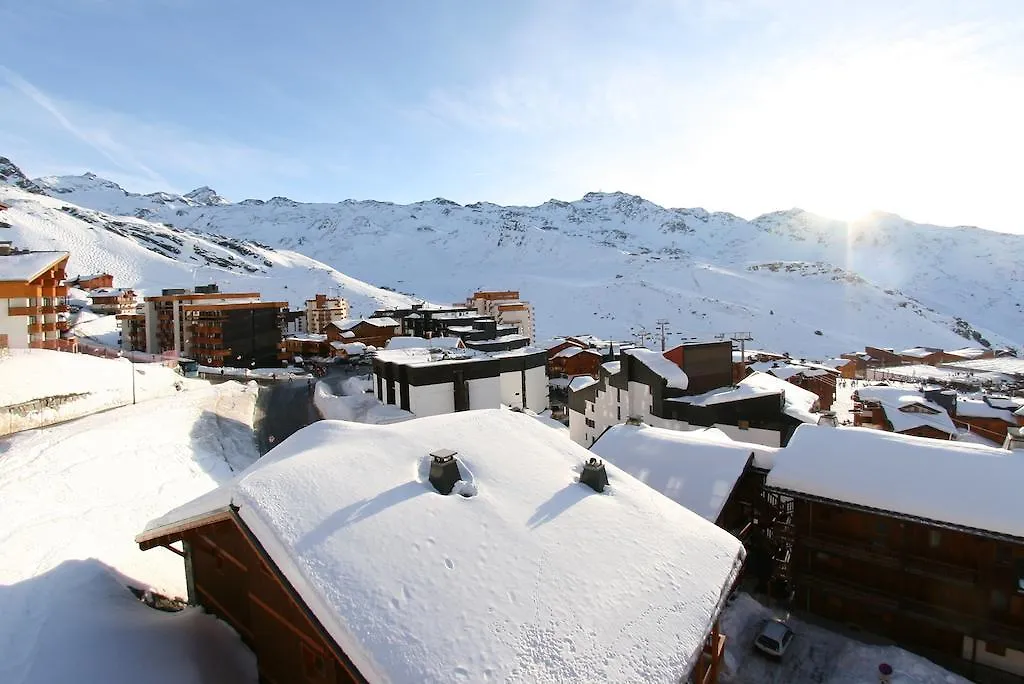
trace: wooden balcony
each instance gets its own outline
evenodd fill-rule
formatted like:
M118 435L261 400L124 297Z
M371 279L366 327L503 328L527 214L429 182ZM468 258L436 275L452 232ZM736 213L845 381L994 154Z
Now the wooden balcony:
M812 536L803 536L799 541L801 546L826 552L837 556L851 558L891 568L899 568L899 560L895 554L883 548L873 548L867 541L836 537L816 533Z
M42 312L40 307L31 306L25 307L16 307L12 306L8 308L8 315L13 316L29 316L38 315Z
M29 334L38 333L42 333L44 324L40 323L34 324L27 324L27 330Z

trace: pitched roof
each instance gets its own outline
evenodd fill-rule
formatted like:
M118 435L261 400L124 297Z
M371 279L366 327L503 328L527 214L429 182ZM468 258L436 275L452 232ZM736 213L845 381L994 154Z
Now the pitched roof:
M70 252L58 251L38 251L0 256L0 282L14 282L27 283L37 278L43 273L70 256Z
M735 442L718 429L682 431L652 427L621 424L610 427L591 447L591 451L709 521L715 522L749 461L760 451L771 453L777 450L766 447Z
M816 423L820 416L812 410L819 399L817 394L769 374L755 371L742 380L738 385L716 389L700 395L671 398L667 401L683 402L699 406L705 406L744 400L784 393L783 413L804 423Z
M689 380L685 372L678 366L659 352L641 348L633 348L622 352L635 358L657 375L665 379L667 387L684 390L688 387Z
M140 543L175 525L231 505L328 632L371 682L443 681L459 671L467 681L681 681L693 667L745 554L737 539L608 464L609 490L600 495L576 480L589 452L527 415L500 410L454 413L385 426L323 420L295 433L234 480L149 524ZM454 449L465 481L452 495L442 496L428 483L429 453L442 448Z
M833 500L949 524L1020 537L1024 537L1024 503L1019 484L1024 478L1024 460L1019 453L987 446L917 437L863 428L838 428L804 425L797 428L787 447L779 451L767 481L769 486Z
M905 387L879 386L871 386L859 387L854 393L860 400L877 402L882 408L894 431L901 432L921 427L931 427L951 435L957 435L958 431L945 408L938 404L928 400L920 393ZM905 410L915 405L929 409L932 413Z

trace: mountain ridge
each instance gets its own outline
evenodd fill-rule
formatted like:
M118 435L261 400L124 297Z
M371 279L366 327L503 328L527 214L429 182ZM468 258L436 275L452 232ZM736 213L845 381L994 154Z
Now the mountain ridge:
M535 304L540 335L586 331L622 338L662 317L670 319L676 340L736 330L752 330L759 345L809 356L832 355L864 346L964 345L966 340L1020 346L1024 314L1012 295L1024 280L1024 269L1012 257L1024 248L1024 237L969 227L933 227L881 213L850 224L794 209L771 212L749 221L728 213L694 208L667 209L631 193L592 192L573 202L551 199L535 207L508 207L486 202L462 205L440 197L406 205L370 200L346 200L335 203L300 203L283 197L206 205L169 193L138 195L81 176L41 178L37 182L47 194L113 214L135 216L185 229L297 251L360 280L434 301L457 301L479 288L518 289Z

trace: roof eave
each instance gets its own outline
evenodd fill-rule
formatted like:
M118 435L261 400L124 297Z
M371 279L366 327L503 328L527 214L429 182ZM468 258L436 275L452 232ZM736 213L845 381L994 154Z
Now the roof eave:
M141 533L135 537L135 541L143 551L180 540L182 533L205 525L232 519L235 508L230 504L211 511Z

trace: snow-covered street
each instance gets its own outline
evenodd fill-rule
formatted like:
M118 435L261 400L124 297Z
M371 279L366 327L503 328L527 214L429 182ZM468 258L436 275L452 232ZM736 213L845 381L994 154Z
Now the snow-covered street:
M786 620L796 634L781 662L761 656L752 645L763 620L786 617L785 613L775 613L746 594L739 594L733 604L724 611L721 623L722 631L727 634L726 658L730 671L720 679L729 684L875 684L878 680L878 665L886 662L895 669L891 684L968 684L966 680L920 657L894 646L869 645L794 618Z
M169 551L140 552L133 539L149 519L228 480L258 457L251 426L257 388L230 382L95 415L63 425L27 432L0 441L0 631L0 681L12 684L82 682L255 682L255 662L232 631L196 608L173 614L155 611L136 599L125 586L154 589L170 596L185 596L183 560Z

